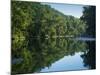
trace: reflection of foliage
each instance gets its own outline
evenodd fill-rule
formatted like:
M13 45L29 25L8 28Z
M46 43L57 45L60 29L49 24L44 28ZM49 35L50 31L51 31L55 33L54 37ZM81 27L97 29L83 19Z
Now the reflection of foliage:
M18 57L23 59L24 60L20 62L22 63L17 63L17 62L13 64L12 65L12 73L29 73L36 72L40 72L42 68L46 67L44 66L48 66L48 67L53 63L66 55L74 55L76 51L77 52L81 52L80 51L84 52L85 49L86 51L85 47L86 49L86 45L85 42L77 41L69 39L64 38L44 39L34 39L36 38L32 39L31 38L32 42L31 40L29 44L26 44L30 46L28 46L23 48L23 45L21 49L23 51L19 52L19 51L15 53L13 53L14 55L19 54L21 54ZM14 59L17 57L13 57L12 62L13 60Z
M63 36L77 36L85 32L86 26L86 24L81 20L72 16L69 16L65 15L58 11L52 8L50 7L52 6L41 4L43 3L32 2L16 1L12 1L12 8L11 6L12 15L11 13L12 27L12 63L14 59L23 59L21 62L12 64L12 73L27 73L36 72L40 72L40 70L46 66L48 66L48 67L54 62L58 60L64 56L65 55L73 55L76 53L74 52L84 51L86 47L86 46L85 42L77 41L66 38L62 38ZM61 38L58 38L60 36ZM57 35L58 37L56 37ZM45 38L47 39L44 39Z
M95 41L91 42L87 42L87 45L89 50L87 52L80 56L82 57L84 61L82 62L84 62L84 66L85 66L91 69L95 69L96 67L96 60L95 53L96 53L95 49L96 51L95 46Z

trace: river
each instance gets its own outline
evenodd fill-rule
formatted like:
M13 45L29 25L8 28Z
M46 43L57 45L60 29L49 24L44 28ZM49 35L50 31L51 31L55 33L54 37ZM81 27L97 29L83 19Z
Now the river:
M96 49L95 48L95 41L97 41L93 38L84 38L80 37L82 38L63 38L47 39L43 40L39 39L33 39L33 41L29 42L32 44L30 44L28 49L33 49L31 50L32 54L32 57L30 54L26 56L24 57L26 58L16 58L12 59L13 68L18 72L18 73L26 73L43 72L49 72L66 71L80 70L95 69L95 64L96 66L95 61L96 61L95 58ZM15 67L19 67L18 69ZM21 72L19 72L17 71L20 71L21 69ZM23 51L23 46L22 49Z

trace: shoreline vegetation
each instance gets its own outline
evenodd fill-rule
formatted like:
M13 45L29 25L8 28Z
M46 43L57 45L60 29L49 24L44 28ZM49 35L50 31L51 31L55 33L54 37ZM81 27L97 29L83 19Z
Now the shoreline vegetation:
M12 73L18 74L23 73L27 73L40 72L40 70L46 66L48 66L48 67L54 62L58 60L64 56L65 55L73 55L77 52L79 52L81 51L85 53L85 57L84 55L82 56L85 60L84 62L88 64L90 63L92 63L87 61L87 55L84 50L86 50L87 44L84 42L77 40L78 41L72 40L69 39L72 38L76 38L79 36L90 36L91 38L95 38L95 24L95 18L96 12L95 14L96 7L94 6L84 6L83 9L83 15L79 18L77 18L73 16L65 15L59 11L53 8L52 9L50 5L45 5L39 2L35 2L19 1L11 1L11 30L12 28L11 36L12 44L11 42L12 49L11 47L12 69ZM93 44L90 45L94 47L93 49L95 49L95 45ZM95 60L95 53L93 56L91 55ZM18 63L13 64L14 62L18 62ZM45 40L46 37L49 40ZM68 39L63 39L63 38L67 38ZM34 38L36 38L38 39L32 39ZM88 56L88 60L90 59ZM37 38L41 38L42 39L39 39ZM92 52L93 54L94 52L94 51ZM19 58L21 60L19 61ZM20 63L20 62L21 61L23 62ZM89 43L88 44L90 47ZM89 50L90 53L88 55L91 53Z
M68 35L69 36L75 35L76 36L81 34L84 33L87 26L86 26L85 22L79 19L72 16L69 16L65 15L58 11L53 8L52 9L49 5L45 5L40 3L32 2L27 2L15 1L13 2L12 0L12 8L13 6L12 11L12 37L14 38L18 36L19 37L31 37L38 36L42 37L49 36L51 37L56 35L59 36L61 35L64 36Z
M78 19L72 16L65 15L55 9L51 8L49 5L45 5L38 2L32 2L16 1L12 1L12 9L11 7L12 13L11 19L12 21L12 27L11 25L12 31L12 38L21 37L25 37L25 38L38 36L43 37L45 37L50 36L48 37L57 36L55 35L59 36L61 36L59 35L64 36L68 35L68 37L71 36L71 37L74 36L79 36L83 35L83 36L87 35L95 37L95 8L94 6L90 6L84 7L83 16ZM85 10L87 14L86 16L85 14ZM88 16L90 15L91 17Z

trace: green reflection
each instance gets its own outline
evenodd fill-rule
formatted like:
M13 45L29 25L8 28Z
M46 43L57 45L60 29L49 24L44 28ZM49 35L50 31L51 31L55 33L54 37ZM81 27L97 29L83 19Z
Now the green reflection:
M96 67L96 52L95 41L90 42L89 40L88 42L86 42L88 46L87 47L88 49L86 53L85 51L83 55L80 56L83 58L84 66L88 67L90 69L95 69Z
M83 60L85 65L89 65L88 59L90 59L90 58L86 56L89 54L89 50L87 53L88 46L89 46L86 42L82 41L74 40L75 39L70 37L82 36L83 32L85 34L88 32L85 32L87 27L86 22L85 22L80 19L73 17L74 16L65 15L55 9L51 8L51 6L47 5L43 5L42 3L36 2L32 2L16 1L12 1L11 4L12 4L11 11L12 12L11 16L12 26L11 24L12 34L12 39L11 37L12 43L12 66L12 72L13 74L20 73L27 73L40 72L45 66L49 67L56 61L64 57L64 56L73 55L77 52L84 52L84 55L82 55ZM95 22L93 21L88 21L91 22ZM83 19L85 19L84 17L83 15ZM92 56L95 57L95 56L96 55ZM71 38L66 38L69 37ZM93 60L94 62L94 59ZM92 63L92 60L91 61Z
M51 66L51 64L58 60L62 58L66 55L66 56L69 55L73 55L77 52L85 52L86 50L86 43L81 41L77 41L73 39L65 38L59 38L45 39L41 39L31 38L29 41L28 39L26 44L25 42L21 47L20 44L21 43L16 44L20 46L19 50L18 51L13 48L11 49L14 49L12 53L13 56L12 57L12 73L27 73L40 72L41 69L47 66L47 67ZM18 61L14 62L13 62L15 59L19 59L20 58L24 59L23 60L19 62ZM17 52L14 52L15 51Z

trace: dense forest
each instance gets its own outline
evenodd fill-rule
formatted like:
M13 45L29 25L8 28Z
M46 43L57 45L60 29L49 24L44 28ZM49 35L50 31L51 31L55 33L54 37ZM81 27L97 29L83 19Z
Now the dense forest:
M47 37L62 36L69 36L71 35L76 36L81 34L85 31L86 25L83 21L79 19L72 16L69 16L65 15L58 11L52 8L48 5L44 5L40 3L24 2L20 2L22 1L17 2L13 1L15 2L12 2L12 32L13 30L12 34L12 38L20 38L20 37L24 39L36 37L45 37L49 36Z
M95 37L95 8L94 6L90 6L84 7L83 11L83 15L79 18L77 18L73 16L65 15L62 13L53 8L52 9L50 5L46 5L38 2L33 2L15 1L11 1L11 19L12 39L12 73L25 73L26 71L29 73L33 71L33 72L37 72L41 70L44 66L48 66L53 62L54 62L65 55L74 55L75 53L80 51L80 48L83 53L86 48L86 44L83 42L71 40L65 37L76 37L84 35L88 35L94 37ZM19 57L22 61L22 63L14 63L13 59L18 59ZM85 58L85 56L81 56L84 58ZM64 39L61 38L63 37ZM41 63L39 62L42 61Z
M87 28L86 27L86 32L84 34L90 37L94 37L95 39L96 35L96 7L94 6L88 6L86 7L82 7L84 8L83 13L83 15L79 18L82 20L85 22L86 22Z

